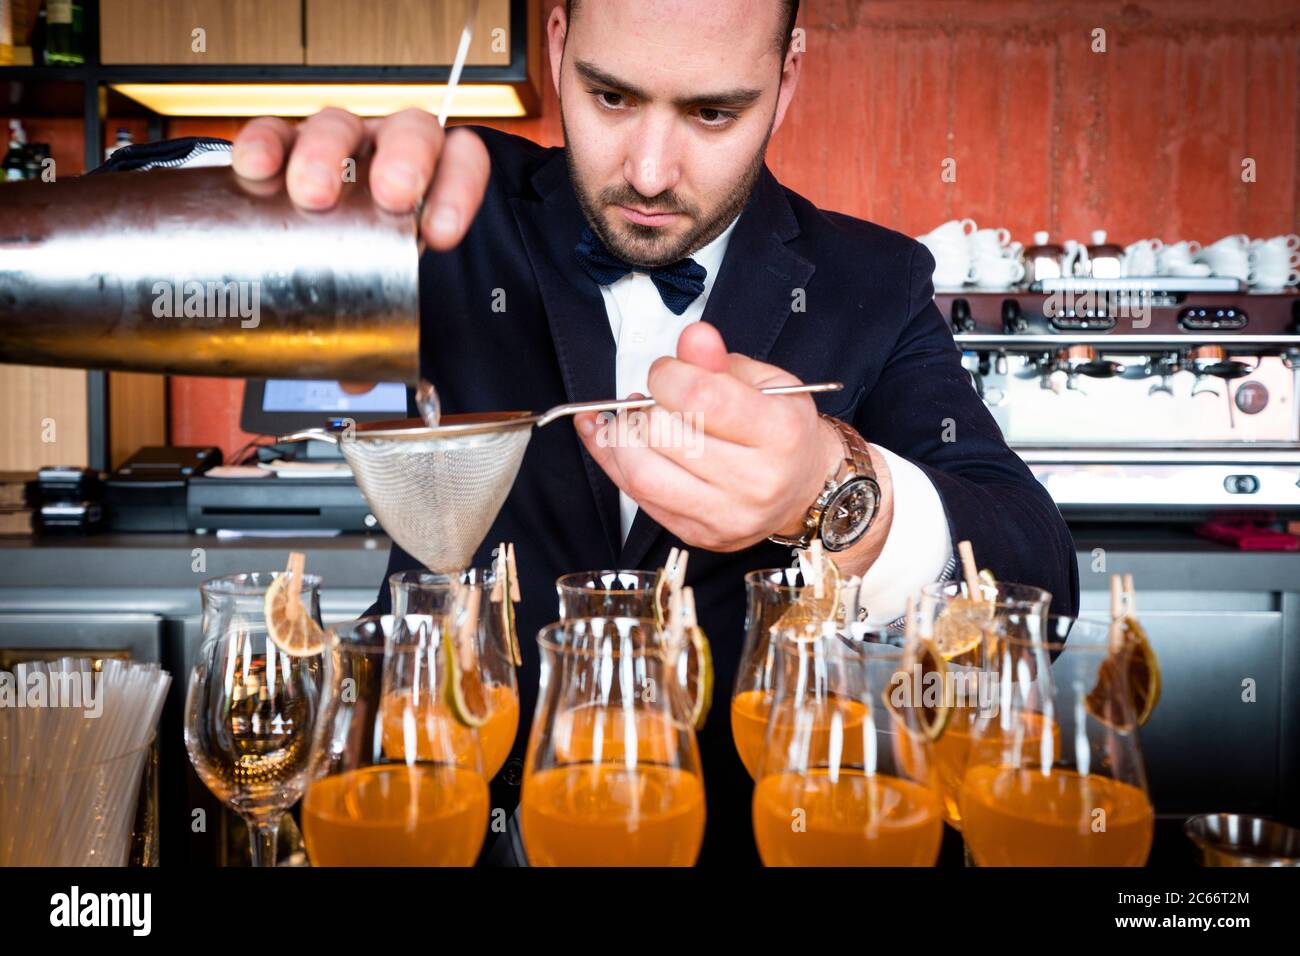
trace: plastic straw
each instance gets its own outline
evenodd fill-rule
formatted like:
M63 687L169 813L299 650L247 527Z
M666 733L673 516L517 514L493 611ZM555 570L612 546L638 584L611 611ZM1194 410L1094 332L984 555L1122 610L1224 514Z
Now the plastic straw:
M463 69L467 59L472 38L474 22L477 16L478 0L470 0L465 24L462 30L438 118L440 126L445 128L450 112L454 95L459 85Z
M30 662L15 670L18 694L26 695L33 674L46 679L48 696L44 707L0 708L0 866L45 865L84 866L126 864L142 773L170 683L170 675L155 665L106 659L96 680L89 658L64 658L54 662ZM85 674L91 674L91 688L102 711L97 718L85 715L91 708L84 698L76 708L56 695L65 680L76 680L83 689Z

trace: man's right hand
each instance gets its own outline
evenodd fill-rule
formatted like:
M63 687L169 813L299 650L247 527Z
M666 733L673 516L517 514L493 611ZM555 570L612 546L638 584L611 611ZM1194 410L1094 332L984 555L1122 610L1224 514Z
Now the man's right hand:
M364 119L337 108L328 108L304 120L296 128L280 118L264 117L248 122L234 140L232 160L237 175L254 180L269 179L285 168L288 192L295 205L312 210L328 209L337 202L343 185L344 160L370 155L369 179L372 196L378 205L393 212L408 212L425 200L419 228L429 247L442 252L455 246L464 236L483 199L490 172L489 156L483 142L469 129L454 129L445 133L431 113L412 108L383 118Z

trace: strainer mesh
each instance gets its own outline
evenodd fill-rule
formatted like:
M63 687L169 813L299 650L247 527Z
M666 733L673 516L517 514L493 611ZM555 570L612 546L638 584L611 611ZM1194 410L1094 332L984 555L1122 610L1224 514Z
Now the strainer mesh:
M391 539L432 572L453 572L467 567L489 530L510 491L521 464L531 432L531 424L477 434L412 440L357 438L339 444L374 515Z

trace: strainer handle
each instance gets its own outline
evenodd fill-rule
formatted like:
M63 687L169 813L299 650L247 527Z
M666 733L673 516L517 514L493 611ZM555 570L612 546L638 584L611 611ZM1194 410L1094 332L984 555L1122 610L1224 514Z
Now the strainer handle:
M338 445L337 435L323 428L312 428L291 433L277 438L277 443L284 443L314 440L324 441Z
M609 400L569 403L553 407L538 417L537 426L542 427L562 417L591 412L616 411L646 408L655 404L653 398ZM767 387L761 390L765 395L781 395L835 392L843 389L843 384L838 382L831 382Z

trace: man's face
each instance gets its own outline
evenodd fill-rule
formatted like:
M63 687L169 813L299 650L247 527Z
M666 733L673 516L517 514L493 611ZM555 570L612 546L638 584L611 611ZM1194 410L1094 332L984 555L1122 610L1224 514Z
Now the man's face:
M773 0L585 0L575 11L565 38L562 10L554 12L550 26L551 53L560 100L570 174L585 215L609 250L630 263L651 268L687 257L720 234L741 211L761 169L766 142L782 117L797 78L797 61L784 69L776 39L784 23L783 5Z

